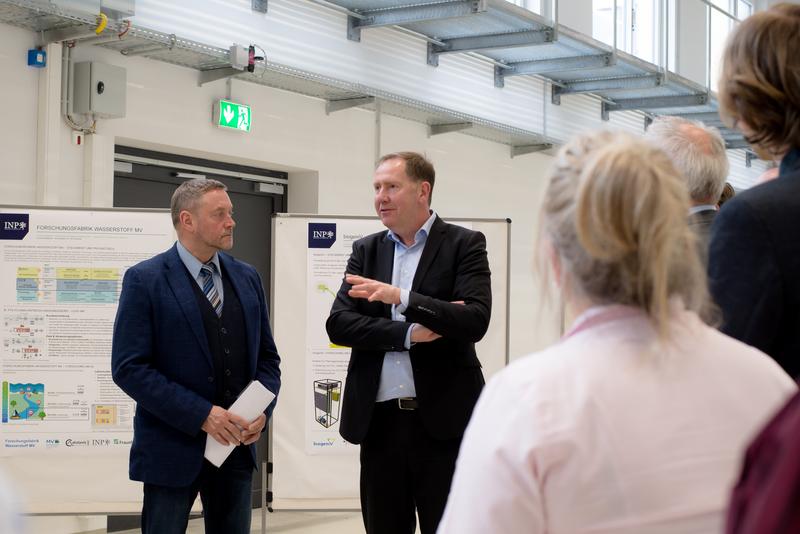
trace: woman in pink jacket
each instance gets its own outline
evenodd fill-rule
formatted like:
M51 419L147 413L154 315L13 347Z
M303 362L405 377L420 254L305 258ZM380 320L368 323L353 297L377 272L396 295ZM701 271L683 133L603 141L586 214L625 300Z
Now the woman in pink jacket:
M442 534L577 533L681 534L721 532L726 503L746 442L796 388L790 377L768 356L707 326L701 318L709 307L706 281L685 216L690 204L685 187L664 152L625 134L602 133L577 137L559 151L543 205L543 228L549 259L569 313L578 318L558 344L514 362L490 381L480 398L464 438L446 511L438 532Z

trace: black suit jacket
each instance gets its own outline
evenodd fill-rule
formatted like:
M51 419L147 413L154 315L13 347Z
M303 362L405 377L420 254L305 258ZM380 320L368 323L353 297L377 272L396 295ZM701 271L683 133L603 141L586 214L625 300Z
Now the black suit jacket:
M725 204L713 222L708 270L711 293L722 312L722 331L769 354L793 377L800 375L800 152L796 149L785 156L779 178L745 191Z
M712 224L717 214L717 210L711 209L707 209L696 213L690 214L688 220L688 224L690 228L694 233L697 239L697 247L698 253L704 265L707 265L708 257L708 249Z
M343 281L326 324L328 334L332 342L352 348L344 394L340 431L343 438L352 443L361 443L367 433L375 402L384 356L387 351L402 351L407 331L411 322L423 325L443 336L436 341L412 345L410 352L420 417L426 430L436 439L458 438L462 435L484 383L474 344L484 336L489 325L491 306L490 273L483 234L445 223L437 217L432 226L413 281L404 322L391 320L391 306L349 297L347 293L351 286ZM395 244L384 231L356 241L346 271L391 284ZM465 305L450 303L464 300Z

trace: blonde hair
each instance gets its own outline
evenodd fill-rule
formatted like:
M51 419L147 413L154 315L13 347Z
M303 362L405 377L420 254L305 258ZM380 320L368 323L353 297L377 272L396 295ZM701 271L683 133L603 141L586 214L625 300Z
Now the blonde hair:
M597 304L620 304L636 306L646 311L660 336L666 337L671 297L679 297L687 308L708 316L709 302L706 278L687 219L689 200L685 185L665 153L650 143L622 133L599 132L577 137L562 147L551 170L543 208L543 231L560 258L567 289Z

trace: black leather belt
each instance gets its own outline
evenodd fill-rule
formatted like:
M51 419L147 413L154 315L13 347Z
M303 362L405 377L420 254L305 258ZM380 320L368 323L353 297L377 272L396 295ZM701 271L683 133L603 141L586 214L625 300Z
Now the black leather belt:
M399 409L404 410L414 410L418 408L418 402L416 398L410 397L404 398L398 398L397 400Z

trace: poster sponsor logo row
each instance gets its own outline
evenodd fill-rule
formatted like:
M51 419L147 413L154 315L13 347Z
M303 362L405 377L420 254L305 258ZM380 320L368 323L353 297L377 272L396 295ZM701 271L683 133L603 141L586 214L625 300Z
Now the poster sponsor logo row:
M49 438L45 439L31 438L7 438L3 440L3 448L8 449L21 449L44 448L51 449L63 447L70 448L90 448L113 447L129 447L132 443L132 439L106 439L68 438L64 439L60 438Z

